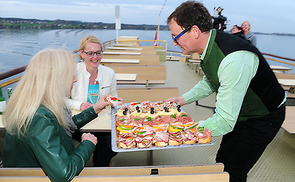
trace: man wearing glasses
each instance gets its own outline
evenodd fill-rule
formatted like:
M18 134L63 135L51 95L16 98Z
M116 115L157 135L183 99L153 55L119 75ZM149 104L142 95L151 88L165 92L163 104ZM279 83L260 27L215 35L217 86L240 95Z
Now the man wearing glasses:
M220 162L225 165L225 169L230 175L230 181L246 181L248 171L252 168L263 152L279 130L285 118L285 104L286 96L284 92L266 61L260 52L250 43L236 36L212 29L212 19L207 9L200 3L193 1L188 1L181 4L167 19L173 39L173 45L181 48L184 54L200 53L201 65L204 75L203 79L190 90L186 93L179 97L168 99L184 105L191 103L204 98L215 92L216 94L216 107L215 114L206 120L199 121L200 126L207 128L212 131L212 136L217 136L224 135L218 152L216 158L216 162Z

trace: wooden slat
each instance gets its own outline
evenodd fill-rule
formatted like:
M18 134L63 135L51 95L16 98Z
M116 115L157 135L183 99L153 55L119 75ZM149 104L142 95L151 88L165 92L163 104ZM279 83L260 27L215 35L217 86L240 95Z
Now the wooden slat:
M97 175L101 176L122 175L150 175L152 169L157 169L159 175L176 174L180 174L201 173L223 172L224 168L224 165L220 163L215 163L217 164L202 165L198 165L166 166L151 166L129 167L123 167L101 168L97 168L93 167L93 168L89 167L84 169L80 174L79 176L93 176Z
M217 164L199 165L192 165L170 166L146 166L124 167L85 167L79 176L129 176L146 175L150 175L153 168L153 170L157 169L159 175L182 174L204 173L208 173L223 172L225 166L221 163L215 163ZM46 176L41 168L0 168L0 176Z
M137 65L139 66L108 66L111 68L116 72L114 73L124 73L137 74L136 79L135 81L117 81L117 84L146 84L147 81L150 84L154 83L155 84L160 83L158 84L163 83L166 79L166 66L162 65L149 65L143 66Z
M95 182L99 181L110 182L118 181L123 182L160 182L167 181L171 182L188 181L196 181L217 182L228 182L229 180L229 174L225 172L222 172L218 173L208 173L190 174L186 174L164 175L160 175L138 176L80 176L76 177L71 181L76 182ZM45 182L50 181L49 178L45 177L36 177L20 176L18 177L0 177L1 181L10 182Z
M135 59L139 60L138 66L139 65L159 65L160 63L160 59L159 55L143 55L139 56L131 55L103 55L103 59ZM109 66L122 66L133 65L133 63L129 64L125 63L101 63L102 65Z
M141 55L156 55L156 50L154 49L145 49L139 50L125 49L127 50L121 49L110 49L112 50L108 50L103 53L112 52L124 52L137 53L141 53Z
M118 97L123 98L125 103L128 103L138 101L148 101L155 102L167 99L173 97L177 97L179 96L179 92L177 87L164 87L160 88L118 88L117 91Z
M188 181L196 181L217 182L228 182L229 180L229 174L225 172L222 172L218 173L207 173L189 174L185 174L165 175L158 175L138 176L121 176L97 177L79 176L75 178L74 178L73 182L78 182L82 181L95 182L99 181L110 182L118 181L123 182L160 182L167 181L171 182Z
M46 176L44 172L41 168L0 168L0 176Z

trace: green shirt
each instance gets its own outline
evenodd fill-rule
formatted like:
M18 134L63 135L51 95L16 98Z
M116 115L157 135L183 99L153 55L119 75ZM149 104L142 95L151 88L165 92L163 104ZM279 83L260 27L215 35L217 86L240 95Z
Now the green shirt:
M220 84L216 98L216 113L211 117L206 120L199 121L200 126L207 128L212 131L212 135L215 136L223 135L227 133L232 131L238 118L243 101L247 90L252 79L255 75L257 71L258 67L259 61L258 57L253 53L248 51L236 51L226 56L222 61L219 67L217 72ZM189 91L182 95L188 104L206 97L213 93L213 89L209 87L210 85L208 80L205 75L202 80L197 84ZM207 44L203 53L201 56L201 60L205 57L208 46L209 39ZM211 32L209 38L211 38Z

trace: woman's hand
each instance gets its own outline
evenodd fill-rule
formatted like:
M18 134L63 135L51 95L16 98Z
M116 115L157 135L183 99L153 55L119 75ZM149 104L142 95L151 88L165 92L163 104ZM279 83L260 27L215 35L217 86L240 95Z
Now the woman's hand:
M181 106L186 105L187 104L183 96L178 96L180 97L176 97L170 98L167 100L164 101L170 101L175 102L175 103L180 105Z
M97 103L93 105L93 109L94 109L96 113L99 113L107 106L112 104L108 101L107 101L106 97L107 99L108 95L103 95L105 96L101 96L101 97L97 102Z
M86 103L82 103L80 107L81 112L82 111L89 108L89 107L93 106L91 103L87 102Z
M81 138L81 142L83 142L84 140L88 140L91 141L95 146L97 143L97 139L93 134L89 133L83 133Z

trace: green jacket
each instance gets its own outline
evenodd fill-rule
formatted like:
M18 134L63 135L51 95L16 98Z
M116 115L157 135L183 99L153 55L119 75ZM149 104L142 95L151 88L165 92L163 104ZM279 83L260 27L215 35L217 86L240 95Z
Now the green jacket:
M87 140L83 141L76 149L71 137L66 134L66 132L62 126L60 126L56 118L50 110L43 106L40 106L33 118L28 130L28 134L20 139L16 136L12 136L6 132L3 154L3 167L41 167L51 180L59 182L66 181L70 181L83 170L84 166L95 149L95 145L91 141ZM97 117L97 115L92 107L73 117L73 122L77 125L78 129Z

